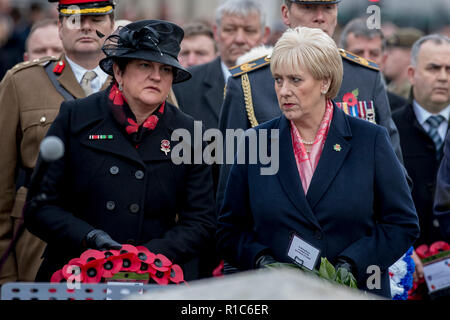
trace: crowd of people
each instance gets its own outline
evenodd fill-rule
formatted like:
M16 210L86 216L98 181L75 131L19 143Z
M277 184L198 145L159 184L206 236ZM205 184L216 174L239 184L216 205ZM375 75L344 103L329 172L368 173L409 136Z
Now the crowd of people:
M406 256L414 261L414 282L424 281L423 263L414 249L441 241L450 243L450 137L447 133L450 119L450 37L442 33L427 34L414 28L368 29L365 17L352 19L343 27L336 41L339 1L284 0L280 10L283 27L275 34L267 25L265 9L257 0L225 0L216 10L212 21L193 21L180 26L167 20L117 20L113 0L48 0L57 5L58 18L38 19L24 32L2 42L2 80L0 84L0 141L2 146L0 192L0 285L9 282L49 282L53 273L87 249L120 249L123 244L142 245L182 266L187 281L261 268L276 263L299 263L313 271L321 257L326 257L337 269L342 268L354 275L359 289L391 299L399 298L392 290L391 267ZM199 120L203 130L216 130L228 139L227 133L240 130L246 134L230 137L240 147L230 152L243 162L219 158L228 153L229 143L205 140L201 145L172 139L177 129L195 136ZM262 159L251 161L254 144L278 157L279 166L273 175L260 174L268 164ZM48 160L39 145L47 135L59 137L65 149L59 158ZM196 152L218 144L213 165L197 161ZM380 286L369 286L367 268L375 265L381 269ZM182 144L191 161L175 164L171 153ZM308 255L293 255L295 245ZM14 52L7 47L22 37ZM80 17L74 27L72 17Z

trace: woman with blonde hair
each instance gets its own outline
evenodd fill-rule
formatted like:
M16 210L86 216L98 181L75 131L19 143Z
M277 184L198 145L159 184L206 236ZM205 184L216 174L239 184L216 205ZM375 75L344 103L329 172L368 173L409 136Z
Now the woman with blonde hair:
M249 130L268 131L268 141L279 138L279 171L273 175L260 175L263 163L249 164L234 164L229 177L224 202L218 218L218 235L219 249L226 260L242 270L258 268L274 262L294 262L312 270L320 265L320 258L325 257L338 268L345 268L356 276L358 288L390 298L389 276L387 270L412 244L419 234L418 220L404 172L390 144L387 132L384 128L345 114L332 100L338 93L342 80L342 60L334 41L321 30L300 27L287 30L276 44L271 60L271 69L275 82L275 88L282 116ZM370 285L371 266L377 266L381 270L379 285ZM248 157L249 149L244 138L242 152Z

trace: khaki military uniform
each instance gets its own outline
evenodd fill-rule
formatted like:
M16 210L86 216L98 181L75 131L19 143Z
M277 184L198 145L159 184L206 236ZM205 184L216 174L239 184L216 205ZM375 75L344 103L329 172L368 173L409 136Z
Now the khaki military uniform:
M20 167L24 169L29 173L34 167L39 153L39 145L56 116L64 99L51 82L44 68L48 64L58 62L57 58L47 57L30 62L25 62L17 65L7 72L0 85L0 143L1 147L0 160L0 254L3 254L8 247L13 236L13 230L17 230L22 220L22 210L26 196L26 188L21 186L16 193L16 170ZM7 261L0 274L0 284L12 281L34 281L37 270L40 264L45 243L25 230ZM69 65L63 55L56 79L74 98L84 98L85 94L75 77ZM111 80L107 80L102 89L106 88Z

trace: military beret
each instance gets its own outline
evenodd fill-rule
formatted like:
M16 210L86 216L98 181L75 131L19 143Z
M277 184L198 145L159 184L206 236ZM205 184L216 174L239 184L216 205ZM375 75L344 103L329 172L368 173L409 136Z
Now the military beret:
M396 47L411 48L414 43L420 38L424 36L424 32L415 28L401 28L396 31L396 32L386 39L386 45L389 47Z

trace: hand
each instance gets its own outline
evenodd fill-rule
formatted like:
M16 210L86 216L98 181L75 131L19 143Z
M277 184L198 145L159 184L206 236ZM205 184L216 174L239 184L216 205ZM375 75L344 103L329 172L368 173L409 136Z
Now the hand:
M411 256L415 264L415 271L413 274L413 278L415 282L417 282L421 280L424 276L423 265L421 260L414 250Z
M107 233L103 231L98 229L94 229L87 234L85 238L86 242L86 246L89 248L96 249L100 250L105 249L107 250L112 249L118 250L121 249L122 245L112 239Z
M256 269L257 268L263 268L270 264L277 263L277 261L270 255L266 255L268 254L260 256L256 261L255 264Z

